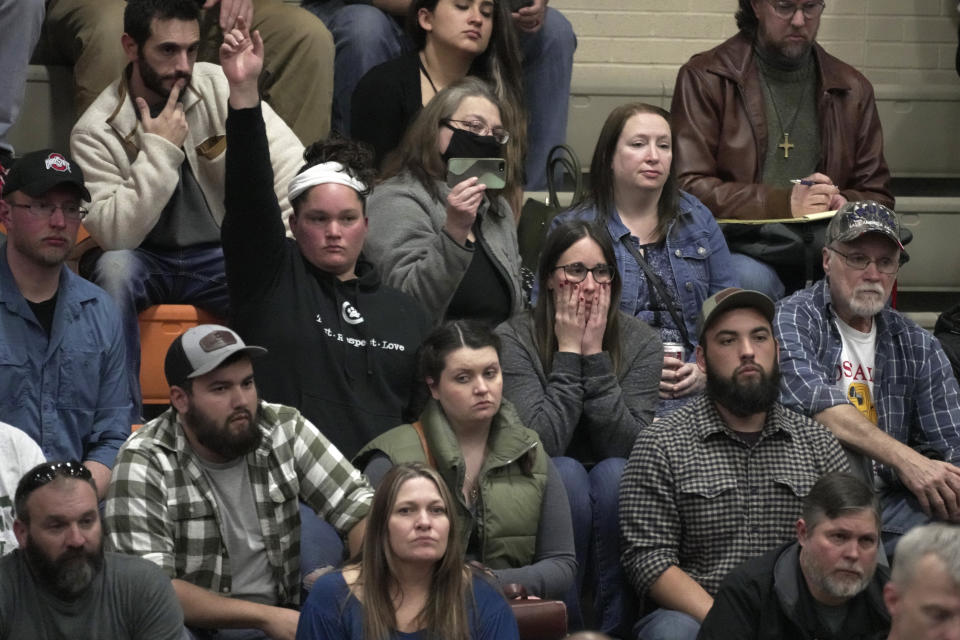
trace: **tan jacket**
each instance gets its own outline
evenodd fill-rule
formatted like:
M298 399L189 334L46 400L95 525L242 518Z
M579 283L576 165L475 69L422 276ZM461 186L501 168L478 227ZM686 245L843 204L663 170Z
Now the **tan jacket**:
M695 195L719 218L757 219L790 217L790 190L761 184L764 155L767 148L767 130L763 95L750 38L738 34L713 49L693 56L678 72L671 108L673 132L676 140L674 161L680 187ZM819 77L817 102L822 156L817 170L830 177L849 201L871 199L893 207L893 198L888 189L890 174L884 159L882 132L871 83L860 73L814 44L813 50Z
M145 133L139 122L137 108L127 91L126 73L104 90L78 121L71 133L71 153L83 170L93 203L83 225L100 246L107 250L137 248L157 222L179 182L179 170L184 158L188 160L218 226L224 218L225 126L228 110L229 85L219 66L198 61L194 66L191 84L183 93L182 101L189 129L182 149L158 135ZM297 137L266 103L261 103L269 140L274 185L285 221L292 211L286 196L287 186L302 163L303 146Z

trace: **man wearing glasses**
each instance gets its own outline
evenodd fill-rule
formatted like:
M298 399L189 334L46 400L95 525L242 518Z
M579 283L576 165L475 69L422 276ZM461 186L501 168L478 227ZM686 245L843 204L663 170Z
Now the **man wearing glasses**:
M183 634L183 615L170 581L154 564L139 557L104 552L96 486L89 470L79 461L43 463L32 468L20 480L15 495L16 518L14 528L20 547L0 561L0 638L13 640L23 638L108 638L120 640L179 640Z
M883 512L882 533L886 550L891 555L899 537L912 527L934 519L960 523L960 391L948 360L935 337L887 305L899 268L908 259L900 241L898 215L883 205L870 201L845 203L827 227L822 263L827 278L781 301L776 319L782 370L781 398L784 404L810 416L830 428L847 449L872 459L874 464L855 464L879 490Z
M693 56L678 72L671 108L676 141L675 158L679 185L702 200L717 218L754 219L790 218L837 209L848 201L872 199L892 208L894 200L888 189L890 175L884 159L881 127L870 82L854 68L832 56L815 42L825 4L822 0L740 0L736 18L740 32L714 49ZM783 286L772 267L744 254L732 255L743 287L759 289L777 298L783 296Z
M105 492L116 452L129 434L133 413L120 318L116 306L104 291L72 273L64 264L76 240L77 232L86 210L80 203L90 199L80 167L66 153L44 150L25 155L10 169L0 207L0 220L6 228L7 241L0 245L0 419L23 430L38 443L47 459L80 459L90 469L100 494Z

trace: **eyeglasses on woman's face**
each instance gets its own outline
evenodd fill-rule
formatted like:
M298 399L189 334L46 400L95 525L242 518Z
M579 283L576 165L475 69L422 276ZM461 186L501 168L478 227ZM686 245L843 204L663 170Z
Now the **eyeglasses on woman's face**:
M599 284L611 283L614 278L616 271L615 267L607 264L598 264L592 268L588 268L579 262L569 264L555 266L554 270L562 269L567 281L574 283L578 283L583 282L586 278L588 273L591 274L595 282Z

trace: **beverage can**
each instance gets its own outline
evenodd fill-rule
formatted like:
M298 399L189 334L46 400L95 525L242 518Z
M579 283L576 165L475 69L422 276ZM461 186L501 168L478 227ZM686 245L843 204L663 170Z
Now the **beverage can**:
M665 356L673 357L683 361L685 349L683 343L675 342L664 342L663 345Z

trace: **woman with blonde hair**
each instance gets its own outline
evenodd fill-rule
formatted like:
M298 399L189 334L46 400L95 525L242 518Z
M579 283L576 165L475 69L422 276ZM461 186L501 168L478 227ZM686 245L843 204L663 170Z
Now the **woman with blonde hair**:
M340 571L327 574L316 581L302 610L296 636L298 640L391 640L398 638L417 640L437 640L451 638L482 640L517 639L518 629L510 607L499 593L465 565L452 496L439 474L429 467L415 463L397 465L385 475L375 495L369 516L361 557Z
M476 78L467 78L442 90L420 113L407 131L402 145L387 163L383 182L376 187L368 202L369 231L364 253L378 265L386 283L416 297L436 323L449 319L477 319L493 326L522 311L525 299L520 282L520 260L513 212L504 197L472 176L450 186L447 181L447 161L452 158L503 158L503 144L513 136L501 118L500 102L490 86Z

